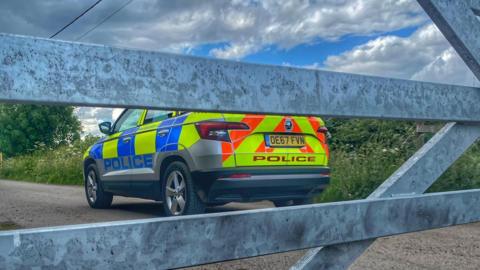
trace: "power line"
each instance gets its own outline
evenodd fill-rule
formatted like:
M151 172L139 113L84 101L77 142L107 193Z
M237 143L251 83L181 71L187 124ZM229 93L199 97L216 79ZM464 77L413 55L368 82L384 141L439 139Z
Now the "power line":
M76 38L75 41L79 41L80 40L86 36L94 30L103 24L107 21L114 16L124 8L134 1L133 0L129 0L109 15L96 25L88 30L88 31Z
M54 34L51 36L49 37L52 38L53 38L59 34L75 22L80 18L83 16L97 5L104 0L99 0L96 2L91 6L83 12L73 20L69 23L59 30Z

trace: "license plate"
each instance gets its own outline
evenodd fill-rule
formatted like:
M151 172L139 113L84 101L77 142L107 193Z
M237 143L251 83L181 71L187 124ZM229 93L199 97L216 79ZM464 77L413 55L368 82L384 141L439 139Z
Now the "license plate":
M266 142L267 146L274 147L303 147L305 144L305 137L302 135L266 135Z

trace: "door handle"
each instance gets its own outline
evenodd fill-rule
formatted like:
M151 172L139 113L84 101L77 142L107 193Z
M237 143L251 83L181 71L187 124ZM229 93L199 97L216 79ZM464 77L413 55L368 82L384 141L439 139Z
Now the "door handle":
M169 130L165 129L161 130L160 130L156 133L161 137L162 137L168 134L169 132Z
M125 137L121 140L125 143L127 143L131 141L131 138L129 137Z

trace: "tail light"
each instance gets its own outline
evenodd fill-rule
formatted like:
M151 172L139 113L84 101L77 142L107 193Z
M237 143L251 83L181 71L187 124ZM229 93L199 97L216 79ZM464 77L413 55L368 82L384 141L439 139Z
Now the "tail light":
M319 133L327 134L328 132L328 128L324 126L320 127L319 127L317 131Z
M317 129L317 133L324 134L326 138L330 139L331 137L331 136L330 132L329 132L327 127L323 126L322 126Z
M202 139L222 141L230 142L230 139L228 131L231 130L247 130L250 128L247 124L239 122L226 122L208 121L200 122L196 124L197 131Z

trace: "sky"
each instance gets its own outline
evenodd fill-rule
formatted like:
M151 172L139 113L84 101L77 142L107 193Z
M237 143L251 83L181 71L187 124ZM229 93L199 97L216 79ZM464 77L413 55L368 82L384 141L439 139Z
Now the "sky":
M127 0L103 0L101 3L55 38L64 40L191 55L229 60L335 71L425 81L473 86L480 86L480 84L415 0L292 0L265 1L249 0L213 1ZM46 37L50 36L94 3L97 0L1 0L0 5L0 32ZM76 113L81 121L85 133L99 134L97 124L101 121L110 121L118 116L122 109L90 108L76 108ZM119 8L128 3L125 7L93 31L89 31Z

